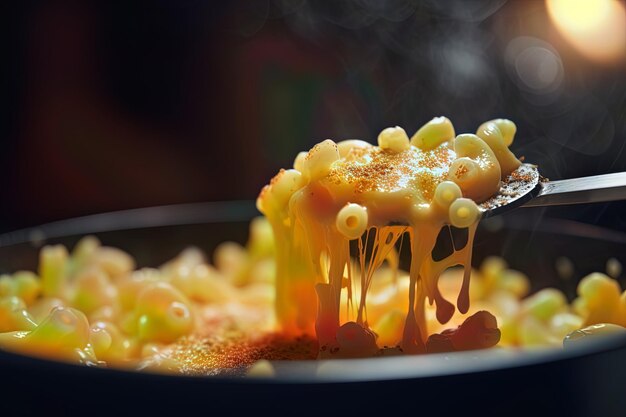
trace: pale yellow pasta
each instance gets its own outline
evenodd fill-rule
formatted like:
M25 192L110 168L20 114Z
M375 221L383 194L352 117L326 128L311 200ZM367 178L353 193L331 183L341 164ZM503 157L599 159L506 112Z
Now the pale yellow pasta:
M144 273L149 273L153 272L157 274L157 279L161 279L165 276L175 273L179 268L192 268L198 265L205 263L206 259L203 252L196 247L187 247L178 256L161 266L158 270L146 268L143 269Z
M36 327L35 319L27 312L25 302L17 296L6 296L4 297L0 297L0 333L22 330L31 330Z
M88 314L99 308L112 305L115 301L117 297L117 288L111 284L107 275L100 269L95 267L91 267L79 273L74 281L74 287L72 297L72 304L77 308Z
M249 232L249 236L246 248L251 257L257 259L274 257L274 237L271 226L264 217L255 217L250 223Z
M348 239L357 239L364 233L368 226L368 216L366 208L357 204L349 203L340 210L337 215L335 224L338 231Z
M122 310L120 308L119 303L115 302L114 304L110 305L105 305L97 308L87 315L90 322L101 321L116 321L118 317L122 314Z
M28 307L28 311L32 316L34 318L35 322L39 323L45 319L55 307L67 307L66 303L62 299L54 297L43 297L35 301L32 305Z
M170 281L174 286L182 291L189 299L204 303L212 303L224 301L233 298L233 291L232 287L225 277L221 276L216 269L209 265L205 264L200 264L190 268L186 267L182 267L174 273Z
M465 228L474 224L480 216L480 212L473 200L464 198L458 198L450 205L449 212L450 223L454 226L460 228Z
M195 291L194 284L194 278L192 272L197 266L197 265L176 264L176 267L169 269L169 283L178 289L184 294L191 299Z
M482 124L478 129L480 131L487 125L491 124L495 124L501 132L503 140L505 146L509 147L513 142L514 137L517 129L515 123L510 120L506 119L493 119Z
M74 271L80 269L89 263L101 245L100 241L94 236L85 236L78 241L72 252L72 260L73 262L72 267Z
M367 300L367 320L371 322L372 328L377 334L379 329L388 335L388 339L393 337L390 333L393 329L397 330L394 312L400 313L402 317L402 327L407 314L401 309L408 295L410 285L408 276L404 273L399 275L394 273L393 268L387 266L383 266L376 272L369 289L369 294ZM355 292L361 291L361 282L356 282ZM343 313L342 320L348 320L348 315ZM355 274L359 271L359 266L355 264ZM347 295L342 295L342 301L347 301ZM400 333L396 332L394 337L398 337ZM386 317L391 321L386 321ZM391 344L396 344L397 340Z
M317 144L310 150L305 158L303 174L310 180L316 180L328 174L332 163L340 158L336 143L329 139Z
M170 357L167 357L159 354L155 354L155 355L148 357L139 363L137 370L144 371L154 373L164 373L166 374L179 373L183 365L178 361Z
M121 330L113 323L106 321L95 321L90 328L90 340L97 342L101 342L98 347L94 346L98 359L108 362L117 363L131 359L137 355L139 348L138 342L132 338L123 334ZM110 344L106 342L106 336L102 335L94 336L99 330L95 329L99 329L108 335L111 340ZM100 337L104 340L93 340Z
M516 324L516 344L531 348L535 347L558 346L562 345L562 340L552 333L549 328L543 322L533 315L523 315Z
M76 309L69 307L57 307L52 310L49 316L30 333L29 337L33 343L36 341L53 346L54 345L62 345L76 347L82 347L86 346L89 340L90 332L87 318L83 313Z
M50 246L43 249L41 271L45 277L52 277L63 284L54 290L58 296L42 296L39 279L32 272L20 271L2 280L2 295L0 299L0 347L66 360L93 364L103 361L121 366L141 367L142 347L147 344L170 343L193 331L196 305L209 305L213 303L231 303L234 298L243 304L272 303L273 285L271 279L263 278L264 284L248 285L250 296L237 293L232 281L221 272L207 264L203 253L196 248L188 248L160 269L146 268L134 271L134 260L121 250L101 246L97 239L88 237L78 242L70 258L64 248ZM244 275L253 273L270 274L274 270L266 265L271 256L272 233L263 219L257 219L251 226L249 253L239 245L235 259L230 255L222 257L221 266L228 270L227 263ZM29 304L25 303L17 294L29 299ZM70 333L81 337L72 339Z
M257 305L260 301L266 305L273 305L276 298L276 292L274 283L264 282L252 282L244 287L238 289L239 291L239 299L243 304L252 306Z
M588 309L586 304L584 298L579 296L574 299L571 304L571 311L581 317L587 317L589 313L589 309Z
M614 258L609 258L606 263L606 267L605 267L607 274L613 278L617 279L621 274L623 269L621 263L618 259Z
M137 321L137 327L138 337L143 341L152 341L170 343L191 331L193 327L193 316L188 306L188 302L182 293L170 284L159 282L148 286L141 291L138 296L134 314Z
M571 260L567 257L562 256L555 259L555 268L558 275L560 279L564 280L568 280L572 278L574 274L575 270L574 265Z
M248 264L249 260L248 254L243 246L235 242L223 242L217 246L214 252L214 263L218 270L232 283L237 284L243 281L242 276L245 272L245 266Z
M296 191L304 185L304 181L300 172L294 169L282 171L282 174L278 175L271 186L271 194L276 204L279 206L286 204L293 194ZM313 169L323 169L318 166ZM319 161L317 162L321 163L323 162ZM319 154L321 155L321 150Z
M440 206L444 208L448 208L455 200L462 197L462 192L460 187L455 183L451 181L444 181L438 184L435 190L434 199Z
M272 258L266 258L264 259L259 259L252 263L249 269L249 273L247 277L246 283L250 285L256 283L264 283L275 284L276 266Z
M148 285L138 294L135 309L136 313L140 315L144 314L155 315L163 315L171 305L176 302L181 303L186 303L186 299L182 293L176 288L170 284L165 282L156 282Z
M113 343L113 336L107 330L104 326L92 325L90 328L89 342L93 349L95 354L99 358L104 358L111 347Z
M562 292L553 288L548 288L541 290L527 298L522 303L522 309L524 313L543 321L547 321L554 315L565 310L567 305L567 300Z
M53 246L46 246L40 251L39 270L39 275L41 278L42 295L49 297L62 296L66 288L68 261L68 253L66 248L60 244Z
M13 295L14 293L14 283L11 276L9 275L1 275L0 278L0 297Z
M135 271L130 275L118 281L117 284L118 302L122 310L127 311L134 309L138 295L143 289L152 284L162 280L161 274L158 269L148 268L142 268L142 269Z
M264 360L260 360L256 362L248 369L247 374L248 377L259 378L270 378L275 376L275 370L271 362Z
M521 299L530 293L530 281L526 275L519 271L508 269L503 269L500 273L500 277L497 284L496 284L498 288L506 291Z
M378 136L378 143L380 148L388 150L394 152L400 152L404 151L408 149L410 145L408 136L403 128L397 126L384 129Z
M507 262L503 258L496 256L489 256L483 261L480 267L480 272L484 280L487 287L493 287L500 278L501 274L508 266Z
M340 158L344 158L354 149L364 149L371 148L372 144L362 140L356 139L349 139L337 142L337 146ZM304 154L306 155L306 151Z
M307 154L307 152L299 152L296 157L293 164L293 168L301 172L303 172L305 168L305 161Z
M91 262L108 274L111 278L115 279L131 272L135 266L134 259L128 254L122 250L117 248L102 246L96 250L92 257Z
M143 358L150 357L154 355L160 354L165 350L167 345L158 343L151 343L151 342L143 345L141 349L141 357Z
M12 277L8 275L0 276L0 297L17 296L28 305L33 304L41 292L41 283L37 276L33 272L27 271L16 271Z
M582 318L575 314L568 312L563 312L553 315L550 319L549 324L551 332L557 337L562 340L569 334L583 327L584 322Z
M454 149L458 157L452 164L449 171L448 178L458 184L463 192L463 196L471 199L475 201L484 201L495 193L499 188L501 172L498 162L493 152L485 142L477 136L472 134L463 134L456 137L454 144Z
M40 281L36 275L30 271L17 271L13 276L13 294L21 298L28 305L33 304L37 297L40 295L41 289Z
M397 342L397 335L402 332L402 329L404 325L405 314L398 310L393 309L387 312L376 322L372 325L372 329L378 336L377 341L380 346L394 346Z
M424 151L433 149L445 142L452 141L455 137L455 131L451 121L447 118L442 116L440 117L435 117L420 128L411 138L410 144Z
M495 123L487 123L480 126L476 133L492 150L499 163L501 172L501 177L504 179L519 167L521 163L515 155L511 152L506 144L505 144L502 133Z
M588 313L585 323L586 326L601 323L620 323L619 316L621 312L621 305L620 301L621 291L618 283L603 273L596 272L584 277L580 282L578 286L578 293L581 298Z
M97 364L97 359L89 342L90 332L88 320L84 314L78 310L72 308L56 307L50 313L39 325L30 331L20 331L4 333L0 333L0 348L19 351L58 359L75 361L87 364Z

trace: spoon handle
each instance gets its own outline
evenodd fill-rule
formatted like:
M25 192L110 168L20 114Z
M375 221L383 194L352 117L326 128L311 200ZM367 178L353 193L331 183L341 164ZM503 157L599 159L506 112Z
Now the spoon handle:
M602 202L622 200L626 200L626 172L615 173L564 180L550 181L541 184L541 189L538 195L525 204L524 207L531 207L589 203Z

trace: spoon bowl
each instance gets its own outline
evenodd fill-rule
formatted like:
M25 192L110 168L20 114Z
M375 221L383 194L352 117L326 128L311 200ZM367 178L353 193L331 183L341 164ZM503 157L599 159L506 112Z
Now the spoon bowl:
M501 182L501 185L498 193L484 202L479 204L479 208L482 213L482 218L486 218L501 214L506 211L519 207L527 203L540 194L542 186L542 178L536 165L524 163Z

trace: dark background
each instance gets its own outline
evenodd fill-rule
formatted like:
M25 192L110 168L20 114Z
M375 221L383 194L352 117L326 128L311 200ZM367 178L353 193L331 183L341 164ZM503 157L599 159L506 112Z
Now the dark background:
M0 232L50 221L99 212L156 205L230 199L251 199L280 167L290 166L296 153L324 139L362 138L374 143L380 129L401 124L411 135L419 126L438 114L450 117L458 132L474 131L479 124L494 117L508 117L519 125L513 151L539 166L546 177L556 179L626 170L626 59L623 55L610 62L597 62L579 53L558 31L548 16L544 0L471 1L353 0L337 1L269 0L219 2L154 0L134 2L84 1L17 2L8 13L8 54L0 151ZM626 203L612 203L546 210L546 215L559 216L626 230Z

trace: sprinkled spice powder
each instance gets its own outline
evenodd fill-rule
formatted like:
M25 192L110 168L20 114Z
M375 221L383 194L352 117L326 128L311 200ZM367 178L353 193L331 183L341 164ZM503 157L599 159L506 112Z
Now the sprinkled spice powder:
M356 148L345 158L334 164L325 180L336 185L343 184L349 184L354 188L354 192L358 194L370 192L392 192L406 189L410 185L417 185L426 198L432 198L436 185L445 179L450 165L457 156L452 149L445 147L439 147L430 151L422 151L414 147L402 152L393 152L376 147Z
M226 375L233 376L244 375L249 366L255 362L262 359L273 361L280 360L313 360L317 358L318 352L317 340L310 336L289 337L281 334L269 334L261 337L251 338L238 331L232 331L224 334L204 338L190 337L185 338L176 343L169 356L181 363L181 373L189 375L205 375L209 376Z

